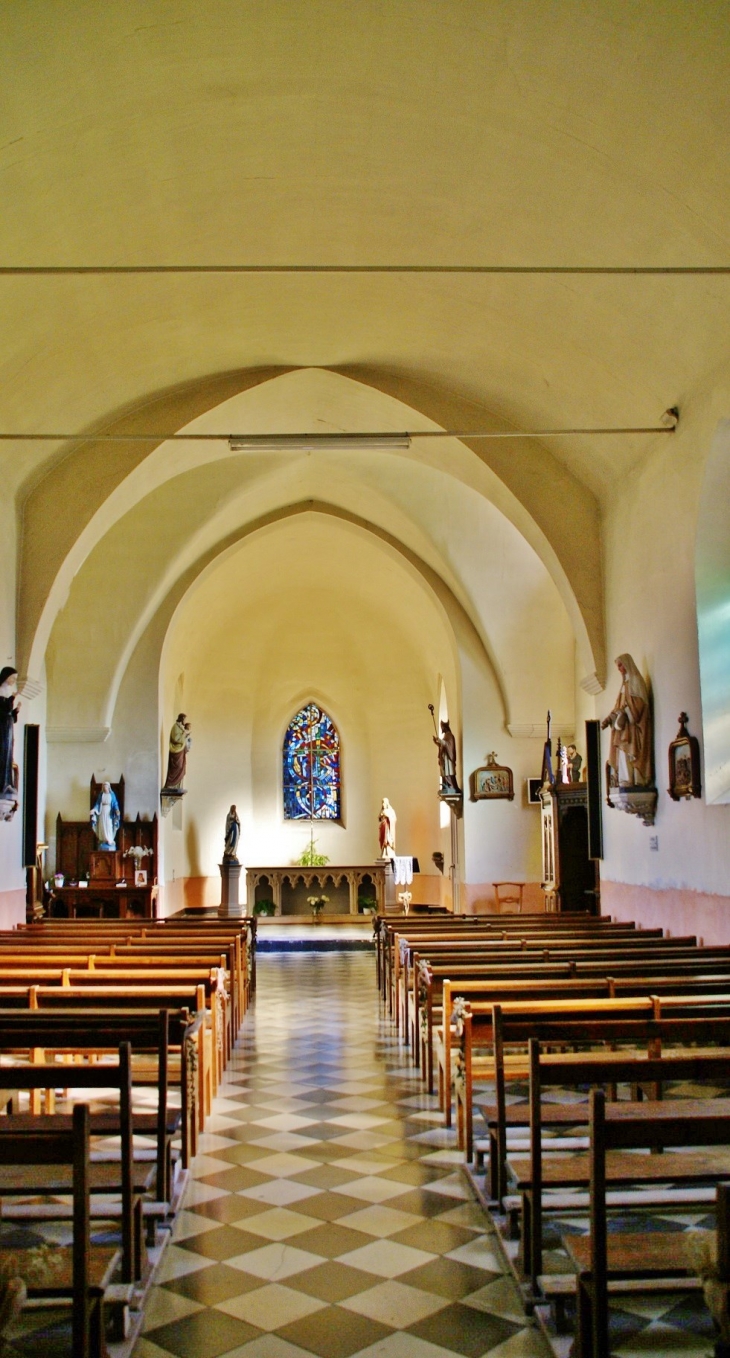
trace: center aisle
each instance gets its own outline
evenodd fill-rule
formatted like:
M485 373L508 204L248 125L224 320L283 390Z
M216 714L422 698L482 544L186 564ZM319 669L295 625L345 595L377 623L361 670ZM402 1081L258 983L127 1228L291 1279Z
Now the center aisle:
M543 1358L545 1347L524 1316L516 1289L503 1272L498 1247L460 1172L453 1134L442 1128L435 1100L424 1095L386 1020L378 1017L374 955L352 952L262 954L257 963L257 991L195 1163L195 1175L149 1300L143 1337L134 1358L312 1358L443 1358L455 1354L478 1358Z

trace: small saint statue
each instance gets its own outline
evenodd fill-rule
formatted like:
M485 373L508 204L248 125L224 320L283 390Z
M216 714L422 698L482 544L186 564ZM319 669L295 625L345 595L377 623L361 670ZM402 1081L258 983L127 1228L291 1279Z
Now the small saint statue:
M109 782L105 780L102 784L95 804L91 811L90 818L91 825L97 840L98 849L116 849L116 837L121 821L120 807L116 796Z
M168 766L163 791L183 792L182 786L186 771L186 758L192 743L191 726L185 714L180 712L171 729L169 743Z
M395 811L390 804L388 798L384 796L379 815L379 833L380 859L391 860L395 857L395 848L397 816Z
M573 783L580 783L581 779L582 756L577 751L576 745L571 743L567 747L567 755L570 772L570 781Z
M17 721L20 705L17 699L17 672L11 665L0 669L0 801L12 809L7 812L8 818L13 813L18 801L16 777L17 772L14 763L14 728Z
M457 760L455 736L451 730L448 718L440 721L441 731L441 736L435 735L433 739L438 748L438 756L441 779L440 795L460 795L461 793L456 774Z
M237 813L236 805L231 806L226 818L225 831L225 842L223 860L238 864L237 851L241 830L240 820Z
M652 787L653 762L651 709L647 685L630 654L624 652L615 662L621 675L621 686L613 709L601 723L601 729L610 728L610 746L607 764L611 787Z

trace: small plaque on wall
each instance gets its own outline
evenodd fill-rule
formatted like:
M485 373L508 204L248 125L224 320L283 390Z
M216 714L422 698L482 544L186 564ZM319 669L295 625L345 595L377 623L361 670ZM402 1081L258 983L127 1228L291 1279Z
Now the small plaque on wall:
M471 801L479 800L514 799L513 777L512 770L504 766L500 766L496 761L496 756L493 752L488 755L486 764L473 772L471 776Z

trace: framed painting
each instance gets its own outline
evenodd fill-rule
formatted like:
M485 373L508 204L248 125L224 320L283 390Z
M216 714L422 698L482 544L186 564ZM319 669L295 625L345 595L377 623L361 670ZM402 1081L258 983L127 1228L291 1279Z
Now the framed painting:
M471 801L479 800L514 799L513 775L511 769L497 764L495 754L491 753L487 758L486 766L475 769L471 776Z
M699 743L696 737L689 734L685 726L689 719L687 714L683 712L679 718L680 726L676 739L670 743L668 754L669 760L669 795L676 801L701 796L701 781Z

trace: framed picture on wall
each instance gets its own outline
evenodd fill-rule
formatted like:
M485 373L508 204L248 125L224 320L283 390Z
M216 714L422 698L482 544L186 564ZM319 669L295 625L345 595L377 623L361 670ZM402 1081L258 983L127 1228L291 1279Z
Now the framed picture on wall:
M134 874L134 883L135 887L143 887L147 886L148 878L147 870L136 868Z
M494 752L487 756L487 763L482 767L476 769L471 776L471 801L479 800L514 799L513 776L511 769L497 764Z
M699 742L696 737L689 734L685 726L689 719L687 714L683 712L679 718L680 726L676 739L669 745L669 795L675 801L701 796L701 784Z
M527 799L529 805L541 806L541 798L540 794L542 786L542 777L527 778Z

